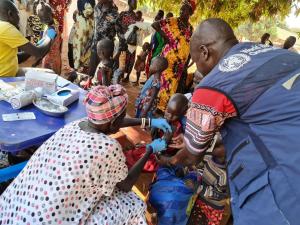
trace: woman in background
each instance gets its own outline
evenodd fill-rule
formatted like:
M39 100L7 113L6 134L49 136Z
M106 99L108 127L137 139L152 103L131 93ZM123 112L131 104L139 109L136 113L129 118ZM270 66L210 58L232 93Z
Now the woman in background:
M164 39L165 44L164 48L162 52L162 56L166 57L168 61L169 65L168 69L162 74L160 91L158 97L158 103L157 108L162 112L164 112L170 97L175 93L176 93L178 85L184 70L189 57L190 49L189 45L191 36L193 31L193 28L189 22L190 17L193 13L195 9L196 5L193 0L184 0L181 7L180 12L180 16L177 18L172 18L166 19L159 21L153 23L153 27Z
M93 17L95 2L95 0L78 0L77 5L78 12L77 19L75 25L75 32L73 41L73 45L74 69L82 72L86 72L89 65L89 61L91 54L91 47L93 35L93 31L94 23Z

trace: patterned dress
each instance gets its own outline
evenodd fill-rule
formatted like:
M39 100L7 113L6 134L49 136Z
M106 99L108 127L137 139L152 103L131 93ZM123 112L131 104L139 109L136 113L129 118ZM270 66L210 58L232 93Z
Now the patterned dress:
M204 168L201 184L198 189L197 193L199 193L198 197L195 203L189 219L188 225L192 225L196 224L201 225L219 225L223 218L224 210L227 197L228 199L227 186L227 181L226 168L225 164L220 164L216 162L212 156L206 156L204 159Z
M64 21L65 13L68 7L70 0L49 0L49 3L52 8L54 12L53 14L55 19L58 21L59 25L59 31L61 35L63 33L64 25Z
M118 9L114 4L111 8L107 9L103 9L103 7L101 4L97 4L94 9L94 18L95 26L93 40L93 47L96 51L97 42L101 40L106 38L111 40L115 40L114 39L116 35L116 28L115 30L116 21L119 15L118 10Z
M80 69L81 68L87 68L89 64L89 61L91 53L91 47L93 35L94 20L93 19L93 7L91 4L87 3L86 5L85 3L85 8L82 12L78 7L79 13L75 25L75 32L73 40L73 48L74 66L76 70Z
M118 32L119 30L118 34L120 41L120 46L122 46L127 45L124 34L128 31L129 26L137 22L137 18L135 12L133 11L124 11L122 12L121 12L117 20ZM130 52L128 49L126 52L125 69L125 73L131 72L135 62L136 51Z
M48 29L55 29L56 33L57 34L55 38L52 42L53 42L49 51L47 55L43 58L42 63L42 67L45 68L53 70L56 74L60 75L61 73L61 49L62 41L57 23L55 23L55 25L50 27L46 27L44 32L44 36L46 34Z
M147 81L143 87L138 97L137 98L135 105L136 109L136 118L140 118L143 113L144 113L150 102L152 98L151 96L152 96L154 90L157 89L159 90L160 86L160 80L155 77L152 75ZM156 108L156 99L155 99L149 111L147 116L152 118L152 114Z
M189 44L193 29L191 25L184 29L180 28L180 22L179 18L171 18L160 21L161 30L169 37L170 43L166 44L163 50L162 54L168 61L169 65L167 69L163 73L161 77L161 86L160 91L158 97L158 104L157 108L163 112L164 112L168 102L170 98L177 90L178 85L184 70L184 68L190 52Z
M30 15L27 22L27 36L29 36L31 37L31 41L35 44L40 40L42 36L41 34L43 29L43 25L40 20L38 16L36 15Z
M144 220L143 216L145 207L143 203L135 194L122 192L115 189L116 184L127 177L128 171L125 161L126 160L119 143L115 140L101 133L89 133L82 130L79 126L81 120L72 123L61 129L47 141L37 150L23 170L0 197L0 224L24 224L28 225L55 224L69 225L84 224L117 224L134 225L131 221L136 221L143 225Z

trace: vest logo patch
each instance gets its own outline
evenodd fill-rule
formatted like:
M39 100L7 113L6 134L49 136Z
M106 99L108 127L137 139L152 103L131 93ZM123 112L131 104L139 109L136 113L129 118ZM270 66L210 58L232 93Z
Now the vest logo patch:
M251 61L251 60L250 56L246 55L247 54L243 54L239 53L241 54L236 54L232 55L227 58L224 59L219 65L219 70L223 72L232 72L238 70L242 67L247 63Z

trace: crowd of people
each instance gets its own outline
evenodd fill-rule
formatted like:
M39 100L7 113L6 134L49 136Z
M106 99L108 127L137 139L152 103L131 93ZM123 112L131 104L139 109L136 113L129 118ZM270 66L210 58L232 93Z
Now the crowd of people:
M178 16L159 10L152 23L145 22L141 11L137 11L137 0L128 0L128 10L120 12L112 0L77 0L77 9L73 13L73 23L68 42L68 56L71 72L68 79L89 91L84 101L87 117L67 125L58 131L34 152L26 166L0 196L0 224L115 224L136 225L140 224L177 225L219 225L227 223L230 204L234 224L242 225L257 224L297 224L297 218L300 182L294 180L300 175L298 165L300 154L295 151L300 142L297 136L300 124L299 95L300 55L291 51L297 39L292 36L287 39L282 48L274 47L269 34L265 33L259 43L240 43L229 24L222 19L212 18L202 21L195 31L190 23L190 18L197 9L195 0L183 0ZM61 52L64 17L70 2L55 0L18 1L2 0L0 4L0 76L23 76L28 69L18 68L18 64L34 55L36 60L33 66L40 66L61 75ZM151 133L152 142L124 152L122 146L110 136L122 127L139 126ZM135 101L135 118L128 118L126 114L129 98L122 84L128 82L134 68L136 72L138 85L142 72L148 77ZM155 178L150 186L147 201L143 201L131 190L142 172L155 173ZM197 70L192 74L187 73L192 64L196 64ZM150 42L144 42L144 36L152 35ZM151 219L145 220L146 211L152 215ZM142 50L136 55L138 46Z

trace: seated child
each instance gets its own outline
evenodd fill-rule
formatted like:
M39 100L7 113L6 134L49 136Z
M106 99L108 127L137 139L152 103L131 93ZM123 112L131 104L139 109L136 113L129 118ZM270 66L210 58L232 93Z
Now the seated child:
M180 121L185 114L188 108L188 101L183 94L175 94L170 99L164 116L171 126L173 132L170 134L165 134L159 130L152 131L153 137L152 135L153 139L160 138L164 138L168 143L173 138L178 136L183 133L183 128ZM142 157L145 152L145 146L141 146L129 151L124 153L126 157L127 161L127 166L130 168ZM154 172L158 170L159 165L157 164L155 155L152 155L147 162L144 167L144 172ZM178 150L170 147L162 154L171 155L175 155Z
M153 208L150 208L152 212L156 212L157 216L158 224L166 224L170 225L185 224L191 225L200 224L206 225L213 224L219 225L224 211L224 200L227 198L226 189L225 151L220 138L218 138L216 144L211 147L204 159L204 168L201 174L197 169L191 170L180 166L164 167L159 168L156 175L157 175L155 182L151 186L149 197L149 202ZM189 219L190 212L192 208L192 212Z
M88 89L92 87L90 86L94 86L101 85L108 86L111 84L113 72L113 66L114 62L113 60L114 42L108 39L103 39L97 43L97 53L100 60L100 62L98 66L97 67L95 74L93 78L89 77L88 77L87 81L83 81L79 84L85 89Z
M160 78L161 74L168 66L168 62L164 57L158 56L153 59L151 63L150 69L150 73L151 75L143 87L137 99L135 104L136 110L136 118L148 117L152 117L152 113L153 113L156 107L156 103L157 97L160 87Z
M136 81L137 86L139 83L140 76L143 71L145 71L146 59L149 53L151 45L147 42L146 41L143 45L142 50L138 56L137 57L134 69L136 70L137 79Z
M211 224L220 225L221 221L223 220L226 201L229 197L227 190L227 179L225 157L225 150L220 135L216 135L217 139L213 151L205 156L203 161L204 165L203 173L200 184L196 193L195 200L188 223L188 225L200 224L207 225Z
M42 24L46 25L45 26L42 39L36 44L39 45L47 38L50 38L52 41L52 43L49 51L43 59L42 62L42 67L45 68L53 70L55 73L60 75L61 71L61 47L62 41L58 28L58 24L54 21L52 8L47 4L42 1L37 7L37 12ZM38 63L38 62L34 64L35 67Z

